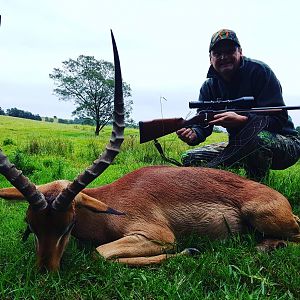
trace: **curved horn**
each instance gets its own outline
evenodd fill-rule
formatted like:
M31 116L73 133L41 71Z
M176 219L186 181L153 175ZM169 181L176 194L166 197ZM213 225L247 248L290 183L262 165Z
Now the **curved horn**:
M27 200L34 210L42 210L47 207L47 203L44 196L41 192L37 190L36 186L32 183L30 181L27 177L22 174L22 171L18 170L14 165L10 163L7 157L3 154L0 149L0 173L18 190L23 194L26 200Z
M114 102L113 123L113 127L110 142L106 147L106 149L102 155L98 159L94 161L92 165L83 172L58 195L52 204L52 207L57 210L67 210L74 197L105 170L111 163L120 150L120 147L124 139L124 106L122 86L122 80L120 64L117 48L112 31L111 30L111 35L113 47L115 71L115 81Z

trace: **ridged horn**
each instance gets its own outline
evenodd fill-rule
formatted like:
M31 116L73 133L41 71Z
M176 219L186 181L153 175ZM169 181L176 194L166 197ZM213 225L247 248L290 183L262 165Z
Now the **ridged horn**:
M7 157L3 154L0 149L0 172L15 188L21 192L34 210L42 210L47 207L47 203L44 196L41 192L37 190L36 186L25 176L23 175L22 171L18 170L15 165L10 163Z
M53 202L52 206L54 209L63 211L68 209L69 206L76 195L101 174L103 173L106 168L110 165L113 160L120 151L120 147L124 139L124 105L122 85L122 78L119 58L117 48L113 34L111 30L111 35L114 55L115 75L114 107L113 118L113 127L110 140L104 152L98 159L93 162L93 164L82 173L59 194Z

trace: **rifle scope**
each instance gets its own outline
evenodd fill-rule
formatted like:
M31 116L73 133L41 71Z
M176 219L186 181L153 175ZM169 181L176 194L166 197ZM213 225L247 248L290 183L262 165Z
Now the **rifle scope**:
M190 101L189 104L189 108L193 109L196 108L202 110L209 110L209 109L213 110L217 110L231 108L251 108L255 106L255 104L254 97L250 96L248 97L243 97L235 99L229 100L218 100L220 99L209 101Z

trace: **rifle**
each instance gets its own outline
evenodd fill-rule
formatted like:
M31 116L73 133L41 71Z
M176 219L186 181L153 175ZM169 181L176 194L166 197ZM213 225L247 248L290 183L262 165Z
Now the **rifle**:
M208 126L208 122L213 119L214 115L221 113L227 112L246 113L266 113L279 112L283 110L300 110L300 106L286 106L264 107L236 108L214 109L217 107L227 107L233 104L238 104L242 102L246 99L249 106L251 106L253 98L251 97L244 97L239 99L220 101L206 101L202 102L198 101L192 101L188 104L190 108L196 108L201 109L206 106L206 107L212 108L199 111L197 115L191 118L186 120L181 118L156 119L149 121L139 121L140 139L140 143L144 143L175 132L182 128L187 128L193 125L201 125ZM214 107L214 102L216 102L216 106Z

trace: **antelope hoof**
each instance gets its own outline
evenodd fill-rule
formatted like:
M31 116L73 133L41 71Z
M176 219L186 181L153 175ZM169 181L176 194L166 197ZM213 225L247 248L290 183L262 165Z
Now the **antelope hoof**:
M200 251L198 249L194 248L188 248L184 249L181 253L180 251L180 254L188 256L194 256L200 254Z

